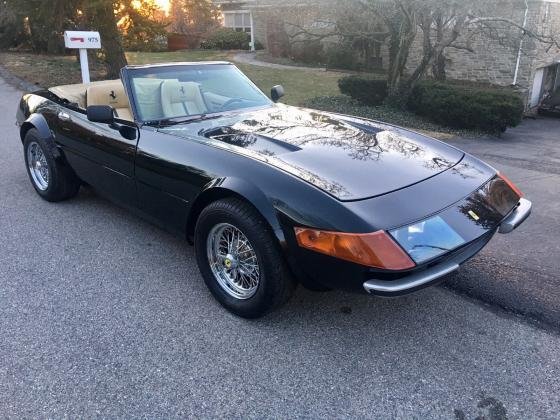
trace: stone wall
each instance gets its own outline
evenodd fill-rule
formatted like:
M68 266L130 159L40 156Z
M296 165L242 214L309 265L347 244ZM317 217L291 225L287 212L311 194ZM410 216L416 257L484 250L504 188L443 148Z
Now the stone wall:
M505 86L513 84L521 36L519 29L511 29L506 40L497 41L482 35L477 35L473 38L472 45L474 52L450 48L446 50L447 64L446 69L448 78L454 79L484 82ZM536 70L540 67L550 65L560 59L560 51L555 48L549 49L543 44L525 35L523 40L522 51L518 72L517 85L526 96L530 97ZM560 32L560 4L555 2L537 1L530 1L529 6L527 28L537 33L543 33ZM510 19L522 25L525 11L524 2L514 1L498 1L493 15ZM410 72L417 66L422 56L422 45L420 32L414 44L407 67Z
M322 20L329 16L332 9L337 4L337 0L309 0L305 1L299 0L285 0L281 1L269 0L260 0L254 4L248 5L248 9L252 10L255 28L255 38L267 46L267 22L271 21L284 22L316 29L317 25L317 20ZM295 29L289 25L285 25L288 32Z
M450 48L446 50L447 63L446 67L447 75L450 79L456 79L480 82L488 82L500 85L508 85L512 84L514 77L518 47L519 30L513 30L510 39L505 46L503 42L490 39L482 35L476 35L472 38L471 45L475 52ZM519 2L511 2L505 1L498 4L495 16L503 17L514 21L522 25L524 16L524 8L519 7ZM421 33L419 32L408 63L408 69L412 71L418 64L422 57L422 46ZM528 79L528 72L522 70L529 70L531 63L530 58L524 56L521 61L519 74L524 76L517 81L522 86L527 87ZM538 14L540 3L532 2L528 20L530 21L532 16ZM532 48L526 43L526 47Z

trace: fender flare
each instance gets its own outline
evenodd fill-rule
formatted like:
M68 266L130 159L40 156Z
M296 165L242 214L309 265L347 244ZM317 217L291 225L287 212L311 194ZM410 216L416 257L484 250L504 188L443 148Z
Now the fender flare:
M44 116L40 114L34 113L25 121L21 124L20 131L20 136L22 144L28 131L33 128L36 129L41 139L44 140L47 145L52 153L55 159L60 159L64 157L60 149L55 142L54 134L48 125L47 121Z
M243 179L234 177L227 177L209 183L198 195L193 201L190 207L187 219L187 239L192 242L194 232L194 228L199 215L206 206L212 202L220 199L235 196L245 200L253 206L267 222L282 248L285 246L285 237L275 208L265 194L255 185Z

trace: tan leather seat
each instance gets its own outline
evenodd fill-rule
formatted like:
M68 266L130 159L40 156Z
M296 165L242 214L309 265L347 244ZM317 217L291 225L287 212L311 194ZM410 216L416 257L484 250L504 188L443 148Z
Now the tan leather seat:
M132 80L136 104L140 119L146 121L164 118L161 101L161 86L164 80L151 78L133 78Z
M176 80L167 80L163 82L161 89L161 100L164 117L169 118L190 115L197 115L206 113L208 111L201 92L199 84L194 82L180 82Z
M87 106L94 105L111 105L115 110L117 117L124 120L133 121L133 117L130 109L130 105L122 83L119 81L115 81L104 84L89 86L86 93L86 98Z

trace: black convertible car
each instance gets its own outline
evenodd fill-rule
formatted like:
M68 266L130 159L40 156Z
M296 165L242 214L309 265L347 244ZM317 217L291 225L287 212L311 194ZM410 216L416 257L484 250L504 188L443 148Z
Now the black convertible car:
M385 296L404 294L431 285L479 252L497 231L508 234L530 214L531 204L506 177L479 160L445 143L384 123L287 106L276 102L284 94L281 85L271 89L272 102L230 62L205 62L124 67L120 80L56 87L22 97L17 114L27 169L36 192L50 202L72 198L83 183L193 243L200 271L213 296L229 310L242 317L257 317L288 300L298 281L311 289L337 288Z

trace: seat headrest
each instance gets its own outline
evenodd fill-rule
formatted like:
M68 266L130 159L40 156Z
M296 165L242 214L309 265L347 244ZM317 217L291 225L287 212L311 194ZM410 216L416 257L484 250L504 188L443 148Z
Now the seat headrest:
M166 80L162 86L162 97L168 101L172 103L184 103L192 100L198 96L200 96L200 84L193 82L180 82L176 80Z
M161 118L163 115L161 99L161 93L160 89L164 80L159 79L143 78L133 78L133 84L136 102L141 119L148 120Z
M93 85L88 87L86 95L87 105L109 105L116 109L121 108L129 108L129 103L128 98L125 92L123 84L119 81L115 81L110 83L106 83L101 85Z

